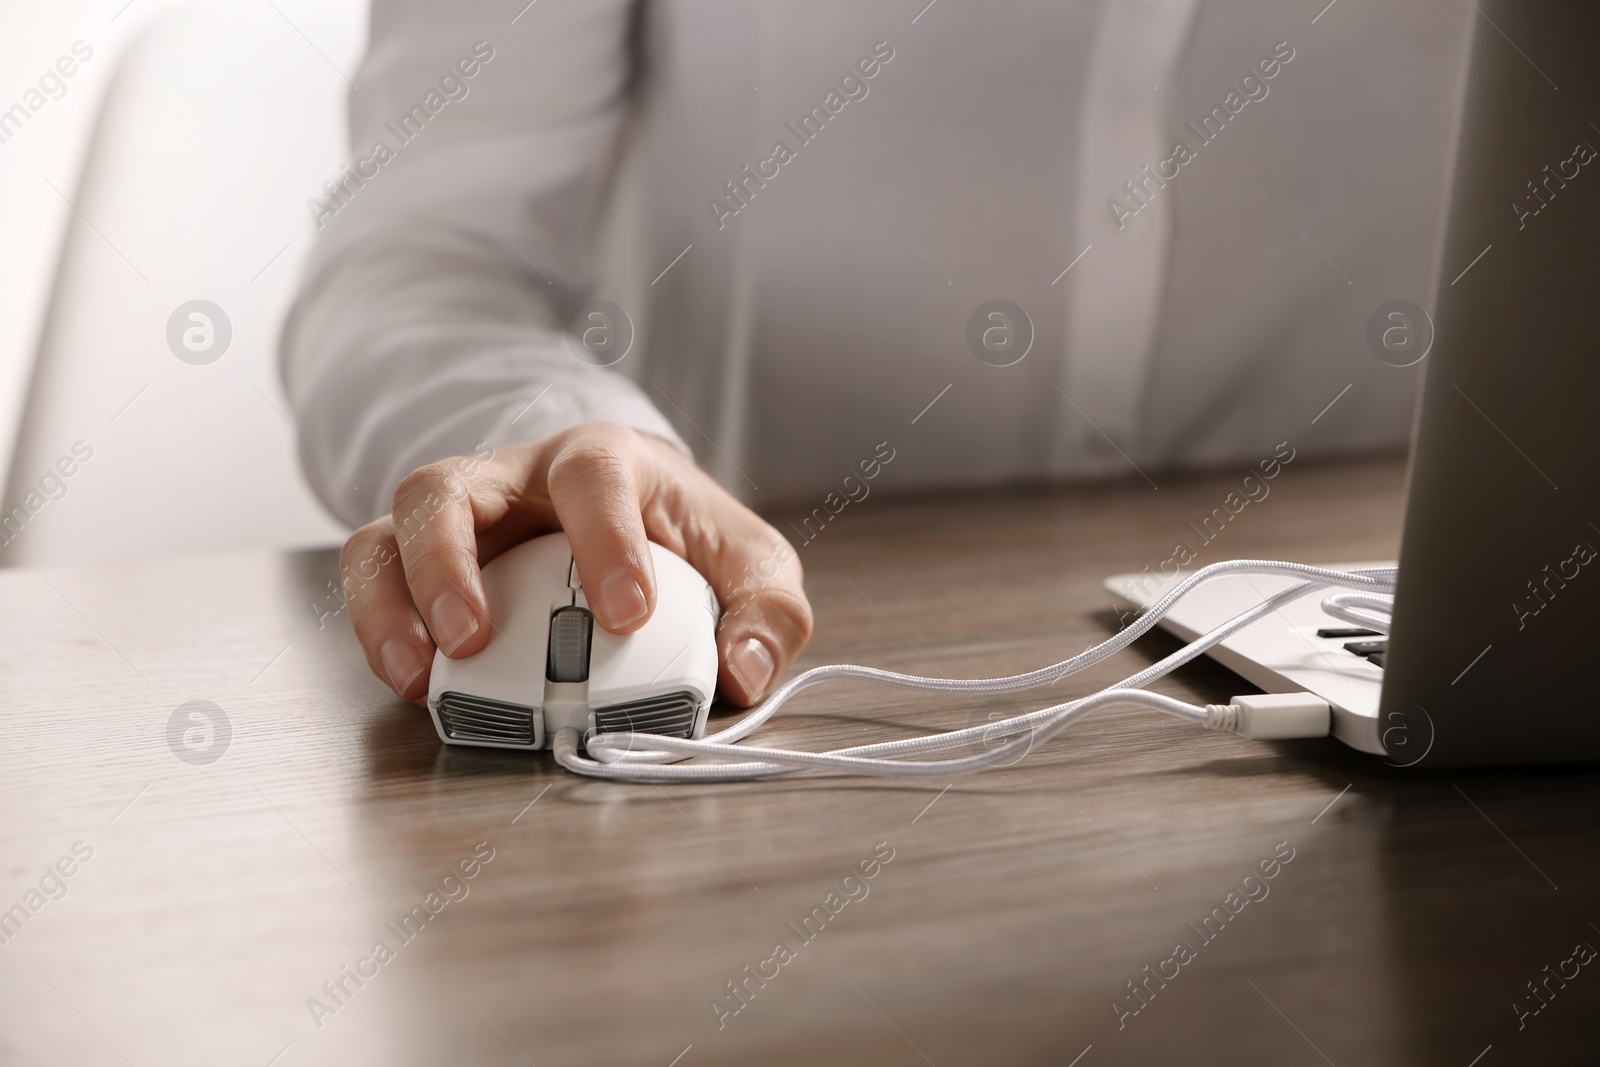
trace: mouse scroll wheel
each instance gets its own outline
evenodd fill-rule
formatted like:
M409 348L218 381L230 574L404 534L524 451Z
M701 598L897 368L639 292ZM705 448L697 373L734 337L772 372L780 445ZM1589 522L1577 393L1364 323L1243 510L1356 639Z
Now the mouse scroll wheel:
M547 667L547 679L556 683L583 682L588 680L593 621L592 615L584 608L570 606L558 608L550 619Z

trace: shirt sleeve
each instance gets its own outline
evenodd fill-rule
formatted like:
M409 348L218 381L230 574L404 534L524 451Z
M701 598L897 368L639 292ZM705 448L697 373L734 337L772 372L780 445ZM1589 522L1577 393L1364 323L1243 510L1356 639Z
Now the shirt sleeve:
M593 221L627 104L634 11L632 0L540 0L517 14L515 4L470 0L444 4L373 0L369 48L350 94L351 161L307 205L320 234L281 337L281 371L301 436L301 465L316 494L337 517L357 525L389 510L394 486L418 465L478 448L538 439L581 422L610 421L662 437L688 452L670 424L626 374L576 358L565 325L590 292L594 269Z

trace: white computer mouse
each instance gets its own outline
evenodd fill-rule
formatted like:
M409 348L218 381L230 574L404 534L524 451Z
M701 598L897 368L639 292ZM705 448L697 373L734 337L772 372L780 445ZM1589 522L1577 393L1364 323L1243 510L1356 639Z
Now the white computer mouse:
M643 627L627 636L609 633L593 622L565 533L554 533L517 545L483 567L483 578L494 625L486 647L471 657L456 660L436 652L427 703L441 739L450 744L523 749L548 748L559 729L572 726L585 740L595 732L632 731L701 738L719 670L715 636L719 615L717 599L704 578L686 561L662 546L650 543L658 592L655 611Z

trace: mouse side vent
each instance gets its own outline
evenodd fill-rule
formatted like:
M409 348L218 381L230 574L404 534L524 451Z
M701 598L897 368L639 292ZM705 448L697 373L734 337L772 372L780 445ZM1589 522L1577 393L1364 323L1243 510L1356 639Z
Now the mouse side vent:
M697 700L691 692L681 691L596 709L594 713L597 732L625 732L648 733L687 738L691 735L698 708Z
M535 708L454 692L445 692L440 695L437 706L440 721L448 738L452 740L531 746L534 742L534 716L539 713Z

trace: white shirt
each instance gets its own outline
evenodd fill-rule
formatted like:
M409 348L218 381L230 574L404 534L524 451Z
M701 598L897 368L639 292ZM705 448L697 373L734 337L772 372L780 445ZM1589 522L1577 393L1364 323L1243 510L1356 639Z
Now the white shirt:
M333 512L355 524L387 511L395 484L421 463L604 419L686 445L733 492L763 502L821 496L882 441L896 450L885 480L905 488L1119 474L1156 480L1170 467L1255 463L1287 439L1301 455L1395 447L1407 438L1419 368L1390 368L1365 348L1366 317L1391 298L1430 305L1470 9L1449 0L1294 11L1272 0L1080 0L1076 3L726 0L459 0L448 5L374 0L370 49L351 95L352 167L307 201L322 235L283 335L284 380L310 447L302 448L307 477ZM635 334L624 359L605 369L577 357L568 330L581 303L597 296L623 308ZM1033 328L1025 357L976 356L967 329L979 305L1000 298L1022 308Z

